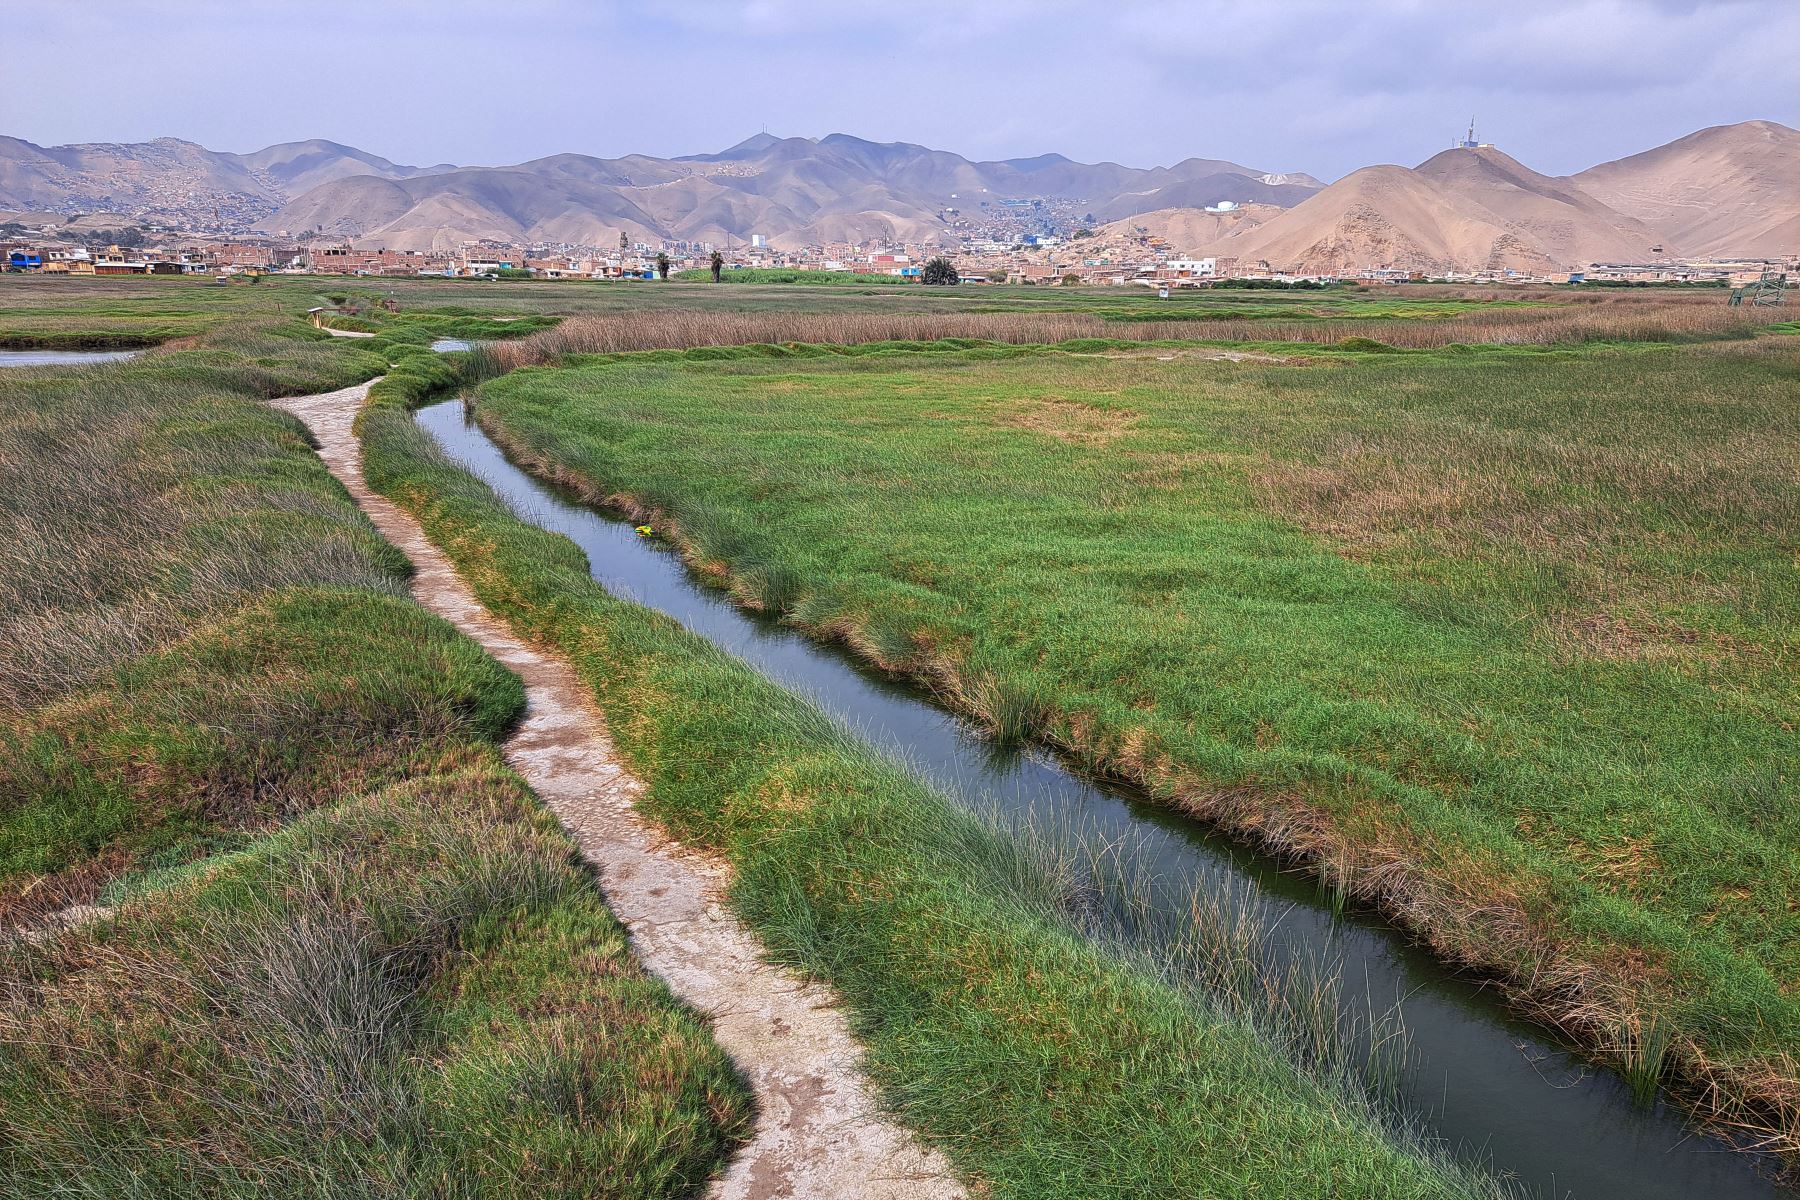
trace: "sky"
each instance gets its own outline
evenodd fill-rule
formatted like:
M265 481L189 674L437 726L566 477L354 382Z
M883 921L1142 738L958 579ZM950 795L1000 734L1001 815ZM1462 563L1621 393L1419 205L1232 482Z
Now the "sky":
M248 151L277 142L324 136L407 164L505 164L553 153L678 155L720 149L762 129L786 136L843 132L878 141L909 141L984 159L1058 152L1075 159L1153 166L1196 155L1331 179L1370 163L1416 164L1449 144L1474 116L1478 135L1540 171L1558 175L1651 147L1709 125L1759 118L1800 125L1800 0L891 0L743 0L695 3L585 0L0 0L0 132L44 144L182 137L217 150Z

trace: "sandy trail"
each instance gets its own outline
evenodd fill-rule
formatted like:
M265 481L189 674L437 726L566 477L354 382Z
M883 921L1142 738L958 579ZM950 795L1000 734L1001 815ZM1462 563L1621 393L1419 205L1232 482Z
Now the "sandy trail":
M861 1065L862 1053L832 992L765 961L759 940L722 903L729 872L723 861L675 843L638 813L634 803L643 786L622 763L584 686L565 662L522 643L479 602L411 516L365 486L353 423L370 385L275 402L313 430L321 456L386 538L406 553L417 568L412 588L419 602L451 621L525 681L527 716L505 746L507 758L567 828L598 874L608 902L629 929L641 960L687 1004L711 1017L715 1037L753 1087L759 1110L755 1134L707 1193L715 1200L888 1200L945 1200L966 1195L944 1158L878 1112Z

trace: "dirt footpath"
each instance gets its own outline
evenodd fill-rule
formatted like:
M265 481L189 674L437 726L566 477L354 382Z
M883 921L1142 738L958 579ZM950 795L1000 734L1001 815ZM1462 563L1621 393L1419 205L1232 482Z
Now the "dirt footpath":
M622 763L586 690L566 662L523 644L475 599L445 556L426 539L416 520L365 485L352 422L371 385L365 384L335 392L275 402L310 426L325 461L388 540L405 552L417 568L412 590L419 601L476 640L525 681L527 717L505 747L507 758L568 829L598 874L609 905L629 928L640 959L686 1003L710 1017L716 1038L752 1086L759 1110L755 1134L707 1194L717 1200L945 1200L966 1195L945 1160L878 1112L860 1066L862 1054L831 991L764 961L760 942L722 903L729 870L721 861L673 842L648 823L634 807L643 786Z

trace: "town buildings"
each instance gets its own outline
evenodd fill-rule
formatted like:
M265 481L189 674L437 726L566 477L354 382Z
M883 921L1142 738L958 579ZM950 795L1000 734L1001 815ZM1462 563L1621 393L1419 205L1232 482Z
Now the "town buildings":
M55 225L37 234L0 242L0 270L58 275L305 273L359 277L527 277L548 280L654 280L656 257L667 254L673 274L708 271L711 252L721 251L728 267L831 272L919 280L930 257L947 255L965 281L1055 287L1071 285L1168 289L1207 287L1231 280L1322 281L1328 277L1291 272L1276 264L1217 255L1198 255L1127 221L1096 227L1079 202L989 197L942 211L952 235L932 241L834 241L818 245L778 247L762 233L720 247L711 242L643 242L627 236L608 245L523 244L486 240L443 251L399 250L317 235L292 239L147 229L129 245L84 245ZM1749 282L1768 269L1796 271L1800 264L1792 256L1779 260L1750 259L1593 264L1578 272L1433 274L1433 279L1487 283L1591 283ZM1397 283L1425 278L1419 271L1376 264L1348 276L1363 282Z

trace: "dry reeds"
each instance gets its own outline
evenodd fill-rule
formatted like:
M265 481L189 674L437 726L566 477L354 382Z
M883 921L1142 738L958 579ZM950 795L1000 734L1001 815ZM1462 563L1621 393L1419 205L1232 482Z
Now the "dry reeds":
M1365 338L1402 348L1434 348L1456 343L1550 345L1605 340L1634 341L1695 340L1749 335L1760 321L1756 314L1728 307L1718 295L1672 299L1609 295L1587 303L1485 308L1442 319L1376 318L1309 319L1231 318L1120 322L1087 313L729 313L682 309L571 317L555 328L518 340L485 346L491 374L558 361L564 355L767 344L854 344L972 339L1011 344L1052 344L1091 339L1125 342L1186 341L1232 341L1334 344L1346 338Z

